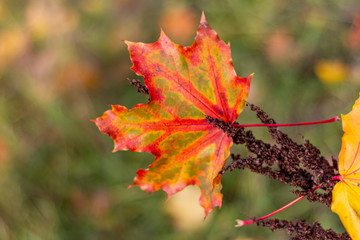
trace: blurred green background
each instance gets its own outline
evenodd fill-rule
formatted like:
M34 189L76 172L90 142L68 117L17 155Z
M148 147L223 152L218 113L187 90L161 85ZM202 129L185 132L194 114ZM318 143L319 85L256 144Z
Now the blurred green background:
M250 91L249 102L259 105L280 123L322 120L349 111L360 90L360 2L356 0L275 0L271 1L249 0L200 0L196 1L146 0L80 0L76 1L36 0L0 0L0 239L227 239L287 239L284 230L273 233L269 230L253 226L234 228L236 218L245 219L249 216L261 216L282 206L295 198L289 187L249 172L238 170L224 175L222 179L224 197L222 209L217 209L204 221L198 202L199 192L192 187L166 201L166 194L161 191L149 194L135 187L128 190L137 169L147 167L153 160L153 156L145 153L120 152L112 153L113 144L110 138L100 133L90 120L99 116L113 104L121 104L130 108L138 103L146 103L148 97L137 93L125 79L137 77L129 68L131 64L124 40L147 42L157 41L161 26L174 42L189 46L193 41L202 11L205 11L209 24L225 42L231 42L234 66L240 77L255 73ZM318 147L326 157L337 156L341 142L341 122L318 126L283 128L289 135L301 143L303 135ZM332 228L340 233L344 230L338 218L329 208L304 200L277 216L288 220L305 219L310 222L317 220L326 228ZM254 114L247 107L239 118L240 123L259 123ZM265 129L254 129L256 137L272 142ZM246 154L243 146L234 146L232 152Z

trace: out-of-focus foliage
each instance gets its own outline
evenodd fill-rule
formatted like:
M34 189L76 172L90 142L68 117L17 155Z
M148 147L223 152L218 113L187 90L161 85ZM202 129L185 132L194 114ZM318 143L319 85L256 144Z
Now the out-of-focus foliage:
M240 229L234 228L234 219L262 215L281 206L294 198L290 188L258 175L237 171L222 176L224 200L221 210L217 210L204 222L186 228L178 219L193 218L197 211L180 211L182 201L170 201L164 205L165 193L153 193L151 197L137 188L127 189L137 169L153 161L153 156L145 153L111 153L112 141L101 134L89 120L103 113L110 104L124 103L130 108L138 102L146 103L148 99L128 86L126 78L137 77L128 69L131 65L126 47L122 40L153 42L159 38L160 25L172 40L183 45L191 45L203 9L207 19L225 41L231 42L233 62L239 76L246 76L255 72L248 101L262 107L280 122L295 122L325 119L349 110L359 91L360 83L360 23L360 4L358 0L303 1L291 0L257 1L249 0L201 0L197 1L147 0L82 0L78 1L42 0L2 0L0 4L0 239L244 239L284 239L284 232L275 233L253 226ZM303 141L301 135L309 139L329 157L340 152L341 124L334 123L321 126L285 128L286 132L299 141ZM318 220L324 227L344 231L338 218L330 209L317 204L309 204L306 200L280 214L281 219L305 218L309 221ZM327 81L321 76L328 76L328 70L319 70L318 65L320 63L340 63L344 70L337 81ZM238 120L243 123L256 123L255 115L246 108ZM264 129L255 129L256 137L271 140ZM195 196L192 204L197 205L199 194L191 191L187 195ZM247 154L241 146L233 148L234 152Z

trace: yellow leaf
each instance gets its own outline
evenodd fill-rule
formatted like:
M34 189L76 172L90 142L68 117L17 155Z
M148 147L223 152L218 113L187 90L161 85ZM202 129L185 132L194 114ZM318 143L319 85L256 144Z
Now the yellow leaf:
M344 226L353 240L360 240L360 97L355 103L351 112L345 115L342 115L344 134L342 140L342 147L339 156L339 168L340 176L335 177L340 180L335 186L332 192L332 202L331 207L332 211L338 214Z

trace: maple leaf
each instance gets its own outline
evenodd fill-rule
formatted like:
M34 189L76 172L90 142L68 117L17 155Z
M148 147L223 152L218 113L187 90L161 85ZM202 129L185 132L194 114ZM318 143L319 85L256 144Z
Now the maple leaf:
M344 134L342 138L342 146L339 155L339 169L340 175L333 178L340 180L335 186L332 192L332 200L331 207L332 211L338 214L342 222L352 239L356 240L360 240L360 97L354 104L351 112L345 115L342 115Z
M220 177L217 177L229 154L229 150L232 144L232 139L220 129L214 127L206 121L206 115L233 124L242 110L249 91L251 76L243 78L237 76L233 67L229 45L220 40L216 32L210 28L203 13L194 43L189 48L173 43L162 31L159 40L152 44L136 43L125 41L128 47L133 65L131 69L138 75L142 75L150 95L150 101L146 104L138 104L130 110L123 106L118 105L112 106L112 110L106 111L102 117L97 118L95 122L101 132L107 134L114 139L114 151L123 150L129 150L139 152L148 152L155 155L154 163L147 169L139 169L133 183L149 193L161 189L167 193L168 197L189 185L199 186L201 190L200 205L204 208L206 216L216 206L221 207L222 199Z

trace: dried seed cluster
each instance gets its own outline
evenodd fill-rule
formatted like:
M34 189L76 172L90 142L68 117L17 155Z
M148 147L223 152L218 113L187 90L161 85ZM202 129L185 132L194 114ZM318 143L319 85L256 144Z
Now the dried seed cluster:
M288 234L294 236L290 239L293 240L315 239L328 240L332 240L336 239L341 240L349 240L351 239L347 233L338 234L331 229L324 230L318 222L315 222L310 224L303 220L298 220L294 223L285 220L273 219L268 220L264 220L257 222L257 226L269 227L271 231L275 231L279 229L286 229Z
M336 175L336 169L321 155L320 151L307 140L303 144L299 144L294 141L286 134L282 132L276 127L269 127L267 128L276 143L271 145L255 138L251 130L246 130L241 127L234 127L230 124L207 116L207 120L217 127L226 132L233 140L237 144L244 144L251 154L251 155L243 158L239 155L232 154L231 156L234 162L222 169L220 174L237 169L242 169L247 168L254 172L268 176L283 183L302 189L293 192L297 195L306 195L309 201L318 201L330 207L331 202L331 191L335 185L335 181L331 181L332 177ZM269 118L267 114L258 107L247 103L251 110L256 112L257 117L265 124L275 124L274 120ZM326 192L322 194L318 193L311 190L318 185Z
M267 127L268 131L277 144L272 144L266 143L261 140L255 138L251 130L246 130L242 127L235 127L230 124L218 119L214 119L207 115L207 121L227 133L233 140L235 144L244 144L252 155L243 158L239 155L231 154L233 161L230 165L223 168L218 174L223 174L227 171L247 168L254 172L268 176L281 182L302 189L293 191L295 195L304 196L311 202L315 201L320 202L329 207L331 203L331 191L335 185L335 181L331 181L332 177L338 174L337 170L337 162L333 157L332 165L321 155L320 151L307 140L303 143L299 144L294 141L286 134L282 132L276 127ZM324 230L318 222L308 223L303 220L298 220L294 223L285 220L273 219L265 219L267 220L256 221L257 226L268 227L273 231L280 229L286 229L289 235L293 235L292 240L309 239L321 239L328 240L333 239L346 240L350 239L348 233L338 234L331 229ZM257 117L263 124L275 124L274 120L268 117L267 113L253 104L245 103L252 111L256 112ZM148 89L139 80L133 79L129 79L130 84L136 87L139 93L149 94ZM311 190L318 184L326 193L317 193Z
M134 79L128 79L128 80L130 84L131 85L136 87L138 92L140 93L147 94L148 96L149 92L148 88L144 85L141 84L140 80Z

